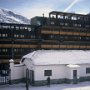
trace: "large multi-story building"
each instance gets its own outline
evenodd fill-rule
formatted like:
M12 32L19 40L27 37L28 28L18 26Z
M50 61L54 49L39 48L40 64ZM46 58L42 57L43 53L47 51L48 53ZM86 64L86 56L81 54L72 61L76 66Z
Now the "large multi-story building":
M90 50L90 16L89 14L87 15L71 13L59 12L54 11L49 13L49 17L48 18L44 17L35 17L31 19L31 25L19 24L14 24L0 23L0 63L8 63L10 59L14 59L16 63L17 62L18 62L22 56L32 51L40 49L53 49L62 50L60 49L67 50L65 49L69 50L73 49L74 50Z
M2 63L6 62L4 63L8 62L8 60L12 58L13 60L14 58L16 63L18 60L19 59L24 55L29 52L36 49L37 47L37 42L35 38L34 28L35 30L36 28L37 27L32 25L18 24L14 24L0 23L0 62ZM31 29L32 27L32 31Z
M78 14L72 13L58 12L54 11L49 13L49 17L47 21L46 19L47 23L44 23L44 26L43 23L41 23L42 27L40 27L40 29L38 31L39 38L40 42L39 41L40 45L40 49L72 49L85 50L89 50L90 48L90 16L89 14L87 15ZM41 22L39 21L38 21L39 23Z

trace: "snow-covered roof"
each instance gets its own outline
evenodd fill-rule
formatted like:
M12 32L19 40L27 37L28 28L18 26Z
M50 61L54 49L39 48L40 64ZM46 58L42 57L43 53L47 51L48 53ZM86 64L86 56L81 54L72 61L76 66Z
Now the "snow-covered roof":
M34 65L42 65L57 64L88 64L89 63L90 65L90 50L85 51L83 50L39 50L35 51L24 56L22 57L26 59L28 58L28 60L32 60Z

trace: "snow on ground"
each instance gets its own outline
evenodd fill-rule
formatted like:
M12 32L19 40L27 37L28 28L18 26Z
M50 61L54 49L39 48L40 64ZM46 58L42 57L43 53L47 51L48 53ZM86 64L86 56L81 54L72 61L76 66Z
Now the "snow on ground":
M58 84L54 85L56 84L49 86L51 87L45 86L37 86L39 87L32 86L34 87L30 86L29 85L29 90L90 90L90 82L81 82L83 83L75 84ZM11 85L4 85L0 86L0 90L26 90L25 84L15 84Z

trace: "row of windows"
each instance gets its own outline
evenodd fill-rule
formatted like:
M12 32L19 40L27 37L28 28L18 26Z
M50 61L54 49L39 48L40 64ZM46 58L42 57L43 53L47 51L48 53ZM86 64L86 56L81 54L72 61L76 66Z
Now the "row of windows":
M71 26L78 27L82 27L82 24L74 24ZM69 26L69 23L60 23L61 26ZM51 21L51 25L55 25L55 22L53 21ZM90 26L89 25L85 25L86 28L89 28ZM71 24L70 23L70 25L71 25Z
M13 50L15 53L28 51L31 52L29 51L34 51L36 49L26 49L22 48L18 49L19 48L14 48ZM0 52L5 53L10 52L12 49L5 48L1 49L0 47Z
M82 33L80 32L89 33L90 31L90 30L85 28L79 28L71 27L67 27L55 28L47 27L45 27L40 30L43 31L43 30L46 31L62 31L60 32L65 31L67 32L72 31L73 34L73 32Z
M25 38L25 36L25 35L21 34L22 35L18 34L14 34L14 37L17 38ZM5 38L9 36L8 34L0 34L0 38L1 37ZM35 35L29 35L31 36L27 35L26 37L30 37L28 38L32 37L30 38L35 38Z
M0 49L0 52L8 52L8 49Z
M16 48L18 49L13 49L14 52L24 52L25 49L20 49ZM6 48L4 49L0 49L0 52L6 52L10 51L10 50Z
M17 38L25 38L25 35L22 35L14 34L14 37ZM33 38L35 38L35 35L29 35L31 36L27 35L26 37Z
M26 50L24 49L20 49L16 48L15 50L14 48L14 52L24 52Z
M58 16L54 15L50 15L51 18L56 18L57 17L59 19L63 19L76 20L81 20L88 21L89 19L89 17L86 17L82 16L84 17L78 16L69 16L57 15Z
M16 38L21 37L19 38L24 38L26 36L22 35L14 34L15 39Z
M47 39L62 39L69 40L67 39L72 40L90 40L90 37L86 37L76 36L66 36L54 35L42 35L42 38L46 40Z
M26 30L31 31L31 28L29 27L24 27L20 26L22 27L18 26L6 26L2 25L1 27L0 25L1 30L2 28L5 29L9 29L22 30Z
M23 38L26 36L22 35L14 34L14 37L19 38L17 37ZM8 37L8 34L0 34L0 37Z
M8 37L8 34L0 34L0 37Z

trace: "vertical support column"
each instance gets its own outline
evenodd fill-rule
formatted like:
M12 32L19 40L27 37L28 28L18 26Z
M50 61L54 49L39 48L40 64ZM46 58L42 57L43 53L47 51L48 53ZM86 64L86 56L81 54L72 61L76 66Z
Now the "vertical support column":
M14 50L13 46L14 44L14 40L12 40L12 49L11 47L12 51L11 49L12 55L12 59L14 59Z
M14 75L14 60L12 59L9 60L10 64L10 81L12 84L12 82Z
M29 90L29 71L30 70L26 69L26 90Z
M48 22L50 26L51 24L51 14L49 12L49 22Z
M55 22L58 27L59 22L58 21L58 12L56 15L56 22Z

